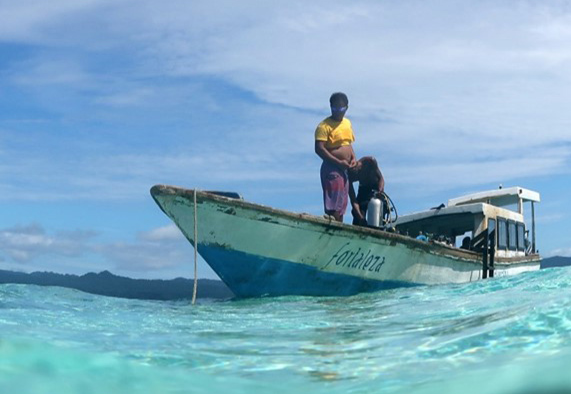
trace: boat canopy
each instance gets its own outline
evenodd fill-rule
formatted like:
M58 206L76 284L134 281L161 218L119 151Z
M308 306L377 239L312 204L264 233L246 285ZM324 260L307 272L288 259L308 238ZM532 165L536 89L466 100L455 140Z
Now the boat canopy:
M535 252L535 220L534 203L541 201L539 193L519 187L508 188L476 193L448 200L448 206L441 205L440 207L399 217L394 224L399 231L415 237L421 234L428 234L449 239L471 231L473 239L485 231L494 231L494 244L499 254L509 257L513 255ZM526 239L527 231L525 227L523 205L526 201L531 203L532 247L528 250Z
M470 205L438 208L406 215L400 216L395 224L398 229L406 232L413 236L423 233L444 234L442 235L453 236L463 234L468 231L473 231L477 222L485 217L487 209L484 203L475 203Z
M481 202L500 207L516 204L520 204L523 202L540 202L540 194L534 191L516 186L508 188L475 193L460 197L451 199L448 202L448 206L457 206L461 205Z

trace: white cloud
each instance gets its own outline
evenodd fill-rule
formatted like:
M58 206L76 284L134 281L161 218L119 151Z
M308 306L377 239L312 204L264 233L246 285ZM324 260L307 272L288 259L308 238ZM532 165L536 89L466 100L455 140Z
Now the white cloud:
M3 11L0 15L0 40L8 41L6 40L30 43L49 43L58 44L58 40L51 34L53 29L59 25L73 19L75 16L94 11L98 6L103 6L108 2L104 0L87 0L79 2L71 0L55 0L48 3L41 0L28 0L15 2L9 0L5 1L0 1L0 7ZM60 38L72 38L73 34L68 35ZM61 39L59 43L61 46Z
M561 24L562 16L537 12L545 6L520 8L483 3L467 6L443 1L435 3L402 2L389 4L362 1L349 4L341 2L327 2L327 5L293 1L286 7L261 8L255 12L241 4L227 4L230 10L223 13L227 18L207 18L214 10L191 8L173 21L171 13L158 12L154 28L161 41L156 43L165 59L177 73L208 73L225 76L244 87L273 102L318 108L320 95L329 93L332 83L341 83L368 100L390 105L391 101L381 99L384 87L396 88L389 96L397 95L402 88L420 90L419 82L437 79L445 91L450 88L447 79L462 71L467 79L481 79L483 73L501 73L506 78L511 73L521 76L522 72L537 71L538 66L553 66L552 62L543 63L543 57L534 55L538 49L550 54L569 54L571 50L567 45L548 46L536 40L534 31ZM370 90L376 88L382 94L375 98ZM310 86L314 89L296 90L302 86ZM200 45L199 41L208 42L207 46ZM565 62L558 64L564 69ZM193 16L198 19L191 24Z
M2 104L26 103L4 114L0 139L0 200L35 202L93 200L138 201L149 198L148 188L157 182L209 189L230 189L264 198L273 205L306 206L319 211L318 159L313 152L313 131L317 122L327 114L327 98L334 89L348 92L350 100L349 115L357 131L356 154L378 156L390 189L403 196L437 193L454 188L473 190L482 184L513 182L550 175L569 176L571 140L569 111L571 71L571 13L564 2L534 2L516 0L508 2L407 1L290 1L286 3L222 0L216 2L175 0L165 4L147 0L21 1L0 1L0 41L11 45L3 54L0 90L16 93ZM28 263L43 255L78 256L82 253L97 253L124 270L170 269L187 260L190 247L170 225L139 234L132 242L100 243L71 234L52 233L33 227L0 229L0 259Z
M94 249L112 263L114 272L122 272L128 275L137 277L161 274L163 275L180 276L180 272L185 271L185 267L189 268L185 276L190 276L192 271L193 257L193 248L174 224L165 226L153 229L149 231L140 233L134 242L116 242L97 245ZM198 277L217 278L216 274L212 271L203 259L199 257L198 264Z
M571 257L571 248L560 248L556 249L553 249L546 253L545 257L561 256L564 257Z
M333 89L347 90L352 104L349 112L357 134L356 153L377 155L394 185L424 185L437 191L458 174L471 174L458 181L467 186L558 173L568 168L571 120L568 113L571 49L565 40L570 14L556 3L544 4L516 1L508 5L491 3L424 2L314 2L292 1L282 6L259 1L238 2L174 1L167 6L149 1L137 2L91 1L80 5L61 0L47 8L37 1L6 5L6 14L21 22L0 28L0 37L17 42L36 42L47 48L36 52L12 78L16 83L43 87L37 94L48 107L59 101L60 90L46 96L46 84L70 86L69 97L58 105L64 119L78 117L67 108L88 89L96 111L86 104L77 111L90 123L107 121L106 127L118 127L128 117L140 117L148 110L163 130L170 127L171 113L149 111L169 107L183 120L186 107L197 107L178 128L189 128L201 147L188 145L187 153L166 144L166 151L110 148L85 150L64 159L14 152L2 173L10 174L14 168L24 169L30 180L19 191L15 182L0 185L2 190L19 192L25 199L64 198L127 199L145 195L150 184L161 182L213 187L239 183L246 188L260 182L313 182L317 169L310 136L320 113L327 114L327 98ZM225 116L232 99L216 97L194 83L205 76L225 81L261 99L262 103L245 105L242 117ZM62 174L59 190L44 187L52 174ZM209 113L211 123L222 122L226 127L212 131L199 112ZM117 59L118 69L100 68L101 61ZM140 112L130 113L106 111L112 109L138 108ZM167 77L181 86L164 87ZM158 143L148 131L140 135ZM247 124L244 119L258 119Z
M454 162L447 157L442 157L443 164L433 164L434 162L416 167L413 173L408 165L395 169L389 168L389 172L392 176L393 182L406 184L425 185L431 185L437 188L445 188L452 183L456 186L462 185L466 186L490 183L508 183L507 181L523 177L533 177L551 174L565 168L570 154L568 149L548 149L533 155L512 156L504 159L496 158L489 160L484 159L473 162L465 160Z
M114 243L97 246L96 250L107 258L118 269L122 271L139 272L163 270L163 269L170 268L180 265L184 257L184 253L181 248L173 248L168 243L140 242L134 243Z
M165 70L176 75L212 75L224 78L269 102L298 108L325 109L327 96L333 88L350 92L351 105L350 114L356 126L364 125L363 144L374 144L370 149L378 154L387 154L387 161L414 162L419 154L430 160L426 168L438 169L438 162L447 157L457 161L458 170L471 168L484 156L492 163L505 164L523 155L539 151L538 167L527 166L532 172L516 171L520 167L493 168L496 178L503 179L535 174L542 175L563 170L570 155L548 145L571 141L571 118L566 114L571 92L566 88L571 77L571 47L548 31L560 31L570 17L555 4L551 5L518 2L508 5L485 3L462 4L444 1L433 3L403 2L387 4L363 1L350 4L330 2L326 6L291 1L286 8L262 8L254 12L239 5L226 4L229 8L212 20L205 17L211 10L206 6L195 8L173 20L170 13L159 13L153 29L158 39L154 44L157 55L165 60ZM404 171L414 175L416 168L409 167ZM392 121L379 123L379 115ZM198 18L193 24L188 23L191 18Z
M115 273L139 277L160 275L165 276L178 276L185 266L191 267L193 260L192 247L175 225L168 225L140 233L136 239L130 242L98 242L96 238L97 233L88 230L60 231L50 232L37 223L29 225L0 229L0 261L5 268L12 269L24 268L36 270L41 269L58 270L58 267L66 267L75 266L76 273L83 274L88 270L97 271L107 269ZM217 278L216 276L201 258L199 264L199 277ZM106 263L93 263L94 255L96 260L102 260ZM187 275L192 275L190 267Z
M555 8L550 9L547 7L543 9L548 13L545 21L530 28L530 32L536 34L538 39L540 39L547 43L559 43L566 46L571 38L571 15L561 12Z
M37 224L13 227L0 230L0 249L4 256L11 259L15 262L25 264L42 255L50 255L72 257L78 257L82 255L89 239L95 236L95 233L81 230L73 231L59 232L53 235L47 234L43 227Z
M154 95L152 90L147 88L137 88L128 91L124 91L103 96L95 100L95 102L112 106L119 107L139 105L146 102L150 98Z
M169 224L169 225L157 228L147 232L142 232L139 236L141 240L154 242L159 241L179 241L185 239L180 230L177 226L173 224Z
M80 65L70 59L53 59L49 60L44 58L39 58L20 63L17 68L26 70L26 73L14 73L12 79L15 84L23 85L27 87L36 87L48 85L74 85L78 88L84 84L88 77L82 69Z
M566 222L566 216L564 213L560 212L561 213L545 214L541 215L536 218L536 222L539 224L544 225L553 225L559 222Z

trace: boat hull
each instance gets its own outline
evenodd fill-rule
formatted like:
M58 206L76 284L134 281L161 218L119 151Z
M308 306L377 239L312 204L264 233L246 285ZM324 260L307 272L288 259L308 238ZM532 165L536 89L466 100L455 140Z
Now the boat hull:
M450 283L463 283L482 279L481 255L435 243L419 241L403 235L340 223L305 214L296 214L199 191L196 196L197 251L238 297L293 295L349 295L398 287ZM151 194L159 206L176 224L190 242L194 245L194 191L170 186L157 185L151 189ZM539 256L528 256L515 260L496 261L495 276L511 275L539 269Z

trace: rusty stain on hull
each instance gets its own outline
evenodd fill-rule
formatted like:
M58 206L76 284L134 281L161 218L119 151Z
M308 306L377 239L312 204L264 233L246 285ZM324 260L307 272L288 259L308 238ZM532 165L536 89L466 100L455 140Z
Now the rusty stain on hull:
M275 224L279 224L279 222L271 217L263 217L258 219L259 221L271 223Z

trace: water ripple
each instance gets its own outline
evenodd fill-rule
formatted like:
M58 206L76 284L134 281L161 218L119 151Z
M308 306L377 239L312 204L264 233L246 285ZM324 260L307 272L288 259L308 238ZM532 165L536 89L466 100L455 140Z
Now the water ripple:
M393 290L350 297L284 297L248 300L204 301L192 307L187 301L168 302L120 299L92 295L69 289L20 285L0 285L0 388L17 380L26 387L24 376L47 376L66 371L83 382L87 372L96 372L101 362L121 365L126 379L146 377L152 381L147 388L130 386L131 392L142 392L156 384L169 392L186 392L182 387L192 386L203 392L230 384L239 391L260 392L300 389L313 393L328 392L477 392L524 392L521 382L540 383L545 387L571 387L566 367L571 358L571 270L560 268L462 285L434 286ZM67 362L78 359L82 370L68 372ZM69 354L64 359L44 357L53 354ZM123 392L111 386L109 392Z

